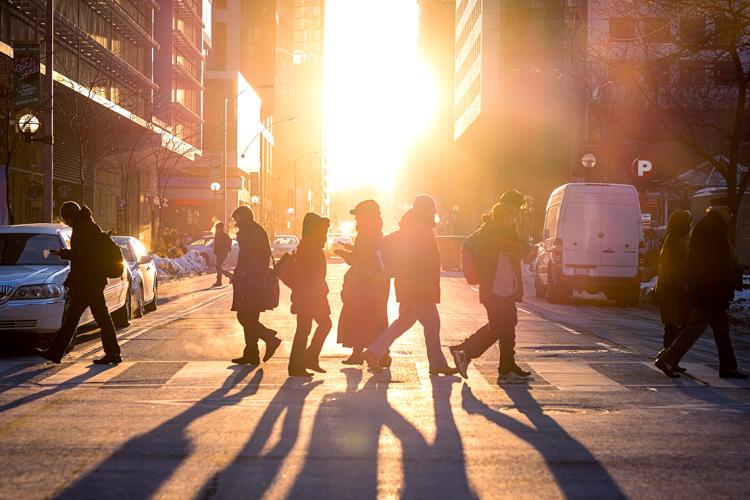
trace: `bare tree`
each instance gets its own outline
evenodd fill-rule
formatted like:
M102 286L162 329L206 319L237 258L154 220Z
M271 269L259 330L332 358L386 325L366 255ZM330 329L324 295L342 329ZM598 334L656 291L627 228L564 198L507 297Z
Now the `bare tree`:
M14 104L17 85L13 76L13 59L3 57L0 61L0 133L3 137L0 147L2 148L2 158L4 165L5 195L8 224L14 224L14 216L11 197L10 178L10 170L12 162L21 141L21 135L14 129L17 119L14 109Z
M614 107L638 107L645 125L657 131L664 139L679 144L712 166L726 181L728 202L736 215L750 180L747 168L738 175L747 133L747 104L750 81L750 2L743 0L684 0L677 2L666 0L611 0L602 3L603 17L610 20L609 33L597 33L594 29L589 45L594 66L588 76L592 79L591 88L610 87Z

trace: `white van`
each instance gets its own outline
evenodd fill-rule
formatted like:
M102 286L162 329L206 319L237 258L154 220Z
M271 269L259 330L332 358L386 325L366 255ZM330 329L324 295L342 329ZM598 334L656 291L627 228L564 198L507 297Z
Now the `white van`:
M534 274L536 296L542 298L546 296L552 302L562 302L568 300L574 290L585 291L592 293L602 292L621 305L636 305L639 299L641 254L644 244L639 198L635 186L620 184L586 183L571 183L559 187L552 192L547 205L545 222Z

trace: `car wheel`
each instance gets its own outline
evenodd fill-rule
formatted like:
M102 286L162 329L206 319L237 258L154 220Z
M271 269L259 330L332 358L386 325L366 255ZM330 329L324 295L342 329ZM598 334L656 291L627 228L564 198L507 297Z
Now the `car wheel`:
M144 296L143 285L139 285L138 291L132 299L135 299L135 304L131 304L132 315L136 318L140 318L145 315Z
M144 308L146 312L152 312L157 310L158 304L158 284L155 280L154 283L153 297L152 301L146 304Z
M207 253L201 253L201 255L203 258L205 262L206 267L208 267L210 262L209 257Z
M115 326L119 328L123 328L129 326L130 322L131 314L131 293L129 288L126 295L126 296L124 305L119 309L115 311L112 315L112 319Z

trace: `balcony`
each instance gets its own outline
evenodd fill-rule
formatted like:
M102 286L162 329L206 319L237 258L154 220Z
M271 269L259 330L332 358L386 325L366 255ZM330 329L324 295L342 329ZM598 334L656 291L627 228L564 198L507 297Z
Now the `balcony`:
M203 28L204 26L202 18L200 14L197 2L193 0L175 0L175 12L187 22L194 22Z
M104 17L108 23L114 27L133 43L138 44L138 39L147 43L152 47L158 49L159 45L147 31L140 25L119 5L113 0L83 0L89 7Z
M205 90L198 76L190 68L188 64L182 62L178 59L173 65L173 74L176 80L189 88L196 88L201 90Z
M203 123L201 116L184 104L180 102L173 102L169 104L172 117L182 121L194 123Z
M188 57L197 57L203 59L203 55L198 47L189 39L187 35L180 30L173 30L173 43L175 47Z

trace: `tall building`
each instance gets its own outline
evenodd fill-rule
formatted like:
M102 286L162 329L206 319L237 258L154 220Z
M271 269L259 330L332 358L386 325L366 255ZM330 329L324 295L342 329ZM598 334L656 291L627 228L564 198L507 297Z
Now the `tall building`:
M325 0L278 0L279 18L278 46L276 54L275 95L275 126L276 149L272 191L274 200L272 225L274 232L299 232L304 212L311 211L328 214L329 200L326 182L326 158L323 133L322 94ZM298 118L293 123L280 123L293 117Z

